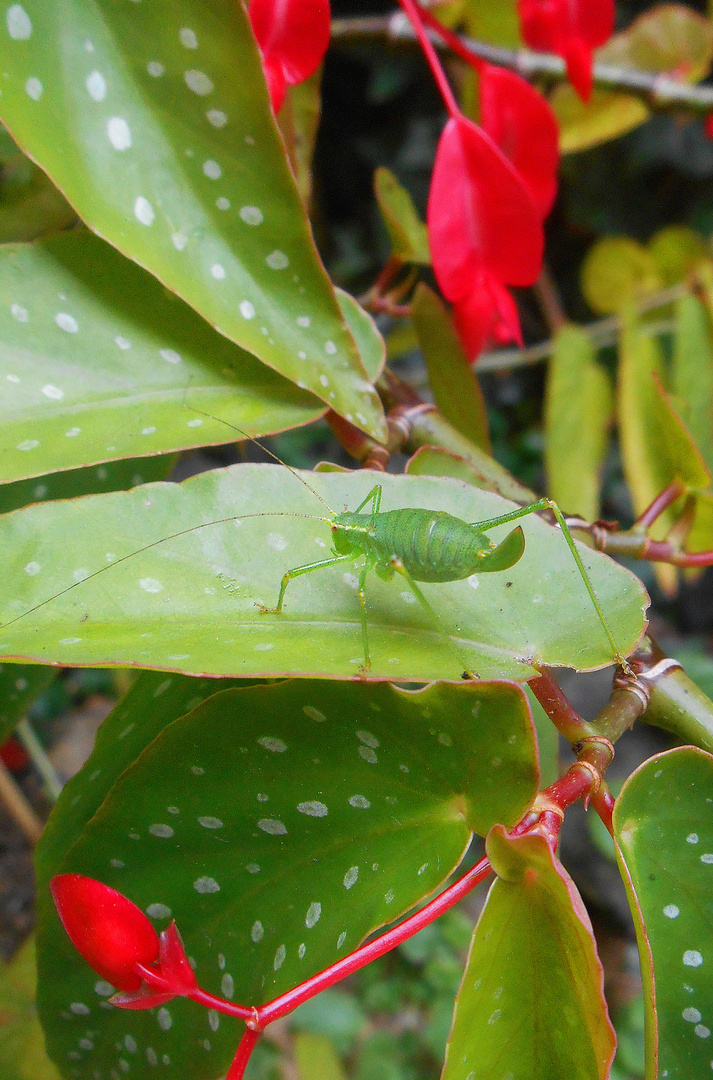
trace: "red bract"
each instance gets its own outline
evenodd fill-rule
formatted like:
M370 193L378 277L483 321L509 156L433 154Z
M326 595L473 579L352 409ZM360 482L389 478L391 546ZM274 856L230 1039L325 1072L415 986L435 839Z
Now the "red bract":
M74 946L95 971L115 987L130 992L140 990L142 979L136 971L136 965L151 966L159 956L159 938L148 919L140 909L120 893L99 881L76 874L65 874L53 878L50 887L59 916Z
M161 933L159 943L159 962L156 968L148 969L143 963L138 971L144 981L138 990L116 994L110 999L112 1003L124 1008L135 1009L154 1008L176 996L187 996L197 987L196 979L185 952L176 924L172 922L168 928Z
M549 104L526 80L507 70L484 63L480 64L480 105L482 126L515 168L529 189L542 219L547 216L556 196L559 159L559 132L557 122Z
M330 34L330 11L329 0L250 0L249 13L254 33L260 48L273 110L276 115L281 106L287 86L296 84L308 78L319 66L328 47Z
M533 284L539 275L544 247L542 215L529 187L486 132L460 115L447 122L438 146L429 197L427 219L434 272L444 296L454 304L456 322L471 359L475 359L490 337L497 341L521 340L515 305L503 285L525 286Z
M586 102L592 94L592 50L605 44L613 32L615 15L614 0L518 0L518 9L523 37L527 45L536 50L555 52L565 59L570 80L580 97Z

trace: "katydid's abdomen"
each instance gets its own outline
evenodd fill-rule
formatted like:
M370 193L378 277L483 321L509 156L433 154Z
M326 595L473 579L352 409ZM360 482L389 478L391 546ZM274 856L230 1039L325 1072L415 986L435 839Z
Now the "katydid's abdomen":
M414 581L431 583L442 583L465 579L475 573L507 569L520 559L524 550L524 539L521 528L516 529L497 547L476 527L445 512L414 508L407 508L373 514L345 512L336 516L332 525L335 550L344 554L361 552L376 563L386 567L392 559L398 559Z

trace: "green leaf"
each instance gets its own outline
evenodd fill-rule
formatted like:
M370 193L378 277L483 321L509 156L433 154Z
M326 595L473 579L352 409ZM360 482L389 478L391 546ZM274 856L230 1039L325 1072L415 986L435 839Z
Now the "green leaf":
M338 287L335 292L343 316L357 345L362 362L370 379L375 382L383 370L386 357L386 344L372 317L357 301L353 296Z
M329 1039L323 1036L306 1034L302 1034L295 1037L294 1050L295 1063L299 1080L346 1080L346 1075L333 1045Z
M705 307L695 295L686 295L676 305L676 326L673 365L673 385L674 401L709 470L713 470L713 342L710 317Z
M0 244L30 241L41 235L68 227L77 221L75 212L38 166L20 151L7 132L3 128L0 132Z
M35 665L6 664L0 664L0 744L12 733L18 722L24 718L28 709L53 681L58 673L56 669Z
M515 0L465 0L464 11L466 17L468 34L492 44L515 48L522 45L516 4Z
M380 403L364 372L319 258L270 108L259 56L244 7L231 0L197 4L190 0L169 0L117 5L115 0L69 0L61 7L38 0L8 6L0 34L0 57L4 78L0 115L19 145L46 170L89 226L153 274L224 335L291 380L311 390L327 404L379 438L384 432Z
M106 463L95 467L70 470L46 475L39 479L33 478L0 485L0 513L6 513L33 503L76 497L80 495L127 489L149 482L166 479L177 461L176 455L170 454L146 458L126 459Z
M312 162L321 112L321 86L322 70L321 65L309 78L287 88L284 101L277 119L279 127L285 143L299 192L305 206L309 209L312 193Z
M4 1080L59 1080L59 1074L45 1052L43 1033L36 1016L35 1003L35 953L34 942L31 938L21 949L9 965L0 962L0 1070Z
M661 383L662 360L658 344L654 338L646 334L632 315L626 319L620 346L618 405L619 430L625 476L631 493L635 512L638 516L675 478L695 489L705 489L710 486L711 478L701 455L679 415L673 407ZM662 514L649 531L656 539L665 536L675 519L675 508Z
M685 279L702 265L710 262L710 252L702 236L686 226L670 225L658 231L649 242L648 248L656 264L664 286L672 286Z
M631 238L607 236L599 240L589 249L581 271L581 283L584 296L592 310L599 314L618 313L648 294L662 288L658 267L650 251Z
M364 661L356 575L351 562L321 570L290 584L283 614L262 614L256 604L275 605L282 576L287 570L329 556L329 520L313 493L297 482L299 474L271 465L241 465L202 474L177 485L163 484L24 509L0 518L0 543L12 592L3 602L0 656L66 665L135 666L223 676L256 677L299 673L354 678ZM466 660L483 677L530 678L532 663L592 669L612 662L611 649L562 535L533 514L522 521L527 547L523 559L504 573L480 574L468 580L422 586L449 639L417 602L403 580L383 581L371 573L367 583L369 637L374 678L424 681L461 676ZM474 523L517 509L497 495L441 478L381 475L382 511L408 507L442 510ZM646 595L637 578L605 557L582 546L582 558L622 653L632 650L643 632ZM362 473L307 473L308 482L331 506L356 508L372 488L374 476ZM499 543L513 528L507 524L488 533Z
M545 455L550 495L564 511L578 514L592 522L599 517L600 472L607 451L609 428L613 407L613 396L609 380L603 368L597 363L595 350L588 335L578 327L569 324L558 331L548 373L545 406L545 424L546 432Z
M460 480L487 491L491 491L524 505L536 499L536 494L523 485L492 457L475 446L470 450L468 459L439 447L423 446L410 459L407 465L407 474L419 476L445 476Z
M254 435L304 423L322 414L324 406L309 393L302 391L218 334L189 307L163 289L158 281L89 232L58 236L31 246L8 247L0 251L0 380L4 388L0 406L0 480L10 480L143 453L149 455L206 444L236 441L232 423ZM189 408L221 415L227 424L196 413Z
M412 317L422 351L435 403L453 427L487 453L491 453L486 407L479 381L461 344L448 312L436 293L421 282L415 290L412 302Z
M596 61L617 68L633 68L651 72L669 73L672 78L694 83L707 75L713 56L713 27L710 21L683 4L667 3L657 5L637 18L622 32L614 35L605 46L596 52ZM624 134L645 121L651 113L640 100L623 94L595 88L589 103L584 105L569 85L564 84L555 88L550 100L560 125L560 146L563 153L581 150Z
M41 886L46 886L51 875L101 804L124 770L131 766L146 748L169 724L213 695L219 689L227 689L239 685L230 680L220 681L147 671L139 673L130 689L99 728L92 753L82 769L66 783L47 823L35 853L36 869ZM37 672L53 671L43 667L34 667Z
M537 791L535 740L525 700L520 688L506 684L435 686L415 694L391 686L299 681L221 692L162 730L113 786L60 865L44 866L44 872L81 872L120 889L163 927L171 916L176 920L201 987L236 1001L256 1004L269 1000L345 955L378 926L393 920L439 887L461 860L474 828L483 833L495 820L516 821ZM71 946L42 888L40 964L41 1013L53 1058L78 1080L91 1080L94 1069L109 1073L129 1051L138 1076L151 1076L147 1057L169 1055L172 1063L161 1075L196 1080L224 1072L236 1047L236 1025L222 1018L219 1024L193 1003L175 1000L157 1015L101 1008L106 989ZM90 1051L80 1044L88 1027L94 1032Z
M661 1077L678 1080L707 1076L712 1067L713 977L710 928L713 911L713 756L693 747L683 747L652 757L628 778L616 803L613 819L619 859L637 929L646 1009L647 1080Z
M574 883L540 836L512 838L498 825L488 837L487 852L499 879L494 883L475 930L458 997L442 1080L465 1080L471 1074L481 1080L499 1080L506 1075L536 1080L566 1077L575 1080L606 1080L614 1053L615 1041L603 994L603 976L589 919Z
M394 254L406 262L430 266L431 256L426 227L418 215L409 192L400 184L392 172L384 167L379 167L374 174L374 188L376 199L388 232Z

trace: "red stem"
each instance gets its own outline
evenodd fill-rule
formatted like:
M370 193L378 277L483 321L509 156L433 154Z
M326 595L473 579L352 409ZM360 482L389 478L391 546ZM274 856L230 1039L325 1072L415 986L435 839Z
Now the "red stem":
M609 833L613 835L613 812L615 804L615 799L604 782L599 792L592 796L592 805L605 826Z
M458 35L445 26L427 9L421 8L420 12L423 22L437 33L452 51L477 71L481 71L485 62L468 48Z
M260 1032L247 1027L238 1046L234 1059L226 1076L225 1080L241 1080L250 1057L255 1046L260 1036Z
M233 1004L202 990L195 991L189 995L191 999L229 1015L251 1019L251 1023L260 1030L270 1023L285 1015L310 998L390 951L428 925L453 906L489 875L491 868L488 859L484 858L422 909L389 931L358 949L321 972L264 1005L251 1008ZM228 1080L237 1080L238 1074L228 1073Z
M679 480L674 480L658 495L644 511L634 524L634 530L641 529L647 529L668 507L685 493L685 485Z
M451 118L456 119L462 115L434 47L423 25L423 19L426 13L414 0L398 0L412 24L419 43L422 48Z
M576 743L583 738L594 733L589 725L585 723L569 702L565 695L550 673L544 667L540 672L539 677L530 681L529 687L559 732L571 743Z
M647 538L640 557L652 561L659 561L682 567L705 567L713 565L713 551L706 551L693 553L674 551L668 541L655 541Z

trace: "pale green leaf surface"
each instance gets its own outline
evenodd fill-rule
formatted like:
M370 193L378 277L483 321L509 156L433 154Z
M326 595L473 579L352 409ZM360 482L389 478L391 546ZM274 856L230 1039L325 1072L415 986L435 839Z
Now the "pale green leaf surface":
M613 394L606 372L597 362L594 347L584 331L572 324L558 331L548 370L545 406L545 422L546 432L545 457L550 495L565 512L579 515L593 522L599 517L600 472L607 449L609 428L613 407Z
M711 951L711 923L713 919L713 756L693 747L683 747L652 757L628 778L616 803L613 819L619 858L637 928L646 1006L647 1080L664 1077L670 1080L687 1080L708 1075L713 1067L713 955Z
M20 146L43 167L90 227L147 269L192 306L221 333L294 382L305 386L336 410L379 437L384 431L379 399L368 382L319 258L270 108L258 52L244 7L233 0L154 0L150 3L118 3L114 0L70 0L60 5L38 0L8 6L0 31L0 68L4 73L0 116Z
M665 72L683 81L695 82L706 76L713 57L713 27L710 21L683 4L666 3L657 5L637 18L623 31L613 36L595 55L597 61L614 67L635 68L651 72ZM595 88L588 104L584 104L569 85L563 84L555 88L551 101L560 126L560 146L563 153L581 150L624 134L645 121L651 113L641 101L627 95Z
M449 314L437 294L422 282L416 288L412 302L412 317L422 351L435 403L449 422L462 434L487 454L491 451L486 406L477 376L459 339Z
M236 440L239 436L227 425L234 424L253 436L308 422L324 412L324 403L294 385L213 330L190 307L166 291L157 280L89 232L62 235L31 246L8 247L0 251L0 419L0 480L9 480L116 459ZM220 415L227 424L195 412L191 408Z
M442 1080L464 1080L471 1075L480 1080L550 1080L564 1076L571 1080L605 1080L614 1055L615 1041L603 994L603 975L587 913L570 877L539 835L512 839L497 825L487 838L487 853L499 878L493 885L473 935L469 957L458 996Z
M173 915L204 989L244 1004L265 1002L345 955L375 928L398 917L438 887L458 864L475 828L483 833L495 820L516 821L538 789L534 737L524 695L508 684L437 686L415 694L390 687L299 681L221 692L165 728L118 780L55 872L84 872L128 894L162 929ZM199 1080L224 1073L236 1045L236 1026L222 1017L217 1025L197 1004L173 1000L159 1013L128 1012L101 1008L106 990L69 942L43 891L40 960L41 1012L53 1057L79 1080L120 1066L128 1051L135 1076L151 1076L148 1058L170 1056L164 1077ZM91 1049L81 1044L88 1026L95 1032Z
M431 265L431 255L426 227L419 217L409 193L398 181L392 172L384 167L379 167L374 174L374 189L378 205L388 232L394 254L399 256L406 262L425 265Z
M288 569L329 557L329 519L313 494L282 466L242 465L197 475L181 484L162 484L19 510L0 519L0 542L12 591L3 599L0 656L71 665L132 665L201 674L250 677L299 674L355 678L364 660L354 564L350 562L309 574L289 584L283 614L262 614L256 605L275 606L282 576ZM373 677L383 679L461 678L465 658L482 677L530 678L533 663L592 669L612 662L611 650L562 535L534 514L522 521L527 548L521 560L507 572L484 574L459 582L422 585L441 622L439 631L402 580L382 581L372 572L367 581L367 606ZM383 493L381 511L410 507L444 510L473 523L514 510L514 505L489 492L443 478L380 476ZM582 558L622 653L632 650L643 631L647 595L637 578L602 555L582 546ZM308 481L334 509L356 508L374 486L373 474L307 473ZM512 530L507 524L489 533L498 542Z

